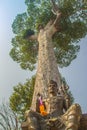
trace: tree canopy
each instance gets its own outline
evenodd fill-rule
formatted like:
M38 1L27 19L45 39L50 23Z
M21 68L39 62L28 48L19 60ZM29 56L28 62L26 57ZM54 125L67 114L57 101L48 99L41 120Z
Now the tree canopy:
M40 24L44 26L51 20L54 20L56 16L54 14L52 10L52 2L49 0L25 0L25 3L27 7L27 11L21 14L18 14L14 20L13 24L12 25L13 32L15 35L15 36L12 40L12 48L10 52L10 55L13 59L15 61L20 64L20 65L23 69L27 69L32 70L34 69L37 62L38 54L38 45L37 41L29 41L26 39L24 37L26 33L37 33L38 35L38 27ZM81 0L55 0L56 4L58 7L62 15L59 26L60 26L60 31L56 33L53 37L53 45L57 61L58 65L61 67L65 67L69 65L73 59L75 59L80 48L80 47L77 43L79 42L81 38L84 38L87 34L87 3L86 3ZM28 32L28 30L31 30L31 32Z

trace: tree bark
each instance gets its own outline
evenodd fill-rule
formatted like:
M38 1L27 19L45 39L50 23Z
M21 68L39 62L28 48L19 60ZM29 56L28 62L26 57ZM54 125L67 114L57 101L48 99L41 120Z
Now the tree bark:
M33 98L31 107L32 109L36 109L36 104L37 94L40 93L42 94L43 98L46 98L48 96L47 93L47 88L49 80L53 80L57 82L58 88L60 85L60 76L56 60L53 47L52 41L52 37L57 30L56 29L54 25L54 23L53 25L51 21L44 27L46 28L41 29L38 36L39 49L38 52L39 52L38 57L38 63L36 76L36 80L34 90Z
M82 117L80 121L80 125L78 130L87 130L87 112L86 114L82 114Z

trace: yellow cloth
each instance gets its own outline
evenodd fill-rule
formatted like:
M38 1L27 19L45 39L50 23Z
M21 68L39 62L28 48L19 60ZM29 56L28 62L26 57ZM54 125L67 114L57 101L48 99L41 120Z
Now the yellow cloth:
M40 111L41 115L47 115L47 112L45 110L44 105L40 105L39 109L40 107Z

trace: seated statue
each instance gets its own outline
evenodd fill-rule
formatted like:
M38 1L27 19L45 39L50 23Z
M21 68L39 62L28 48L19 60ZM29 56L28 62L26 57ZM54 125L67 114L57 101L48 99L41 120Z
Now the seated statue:
M65 98L69 96L66 95L64 98L64 94L61 94L63 88L63 91L68 90L64 87L61 87L60 91L58 87L57 88L57 83L55 81L51 80L50 81L48 85L48 97L47 99L43 99L43 102L45 102L44 110L45 114L46 115L44 115L40 113L39 114L40 110L39 112L30 110L25 112L25 117L28 122L29 126L28 124L28 129L26 130L51 130L52 128L56 130L78 130L78 128L81 116L82 115L80 106L78 105L80 104L74 104L70 106L69 99L70 98ZM38 107L38 111L39 109L41 107ZM39 93L39 97L41 96ZM38 98L41 99L43 98ZM41 101L42 103L42 100Z

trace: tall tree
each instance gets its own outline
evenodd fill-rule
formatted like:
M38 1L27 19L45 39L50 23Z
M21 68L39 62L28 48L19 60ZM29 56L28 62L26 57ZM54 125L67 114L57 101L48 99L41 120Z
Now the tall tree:
M32 108L36 107L35 106L35 102L38 91L39 92L43 93L44 90L44 96L47 96L47 85L49 80L52 79L56 81L59 87L61 83L60 82L60 78L57 64L62 67L64 66L68 66L71 62L72 60L76 58L77 52L79 51L79 47L77 44L81 38L85 37L87 33L87 16L86 18L87 12L87 5L81 0L51 0L25 0L25 4L27 5L27 12L17 15L12 25L13 31L16 34L15 38L12 39L12 43L13 47L10 53L11 57L20 64L22 68L27 69L33 70L34 69L37 62L37 57L38 59L38 65L36 79L33 98L32 104Z

